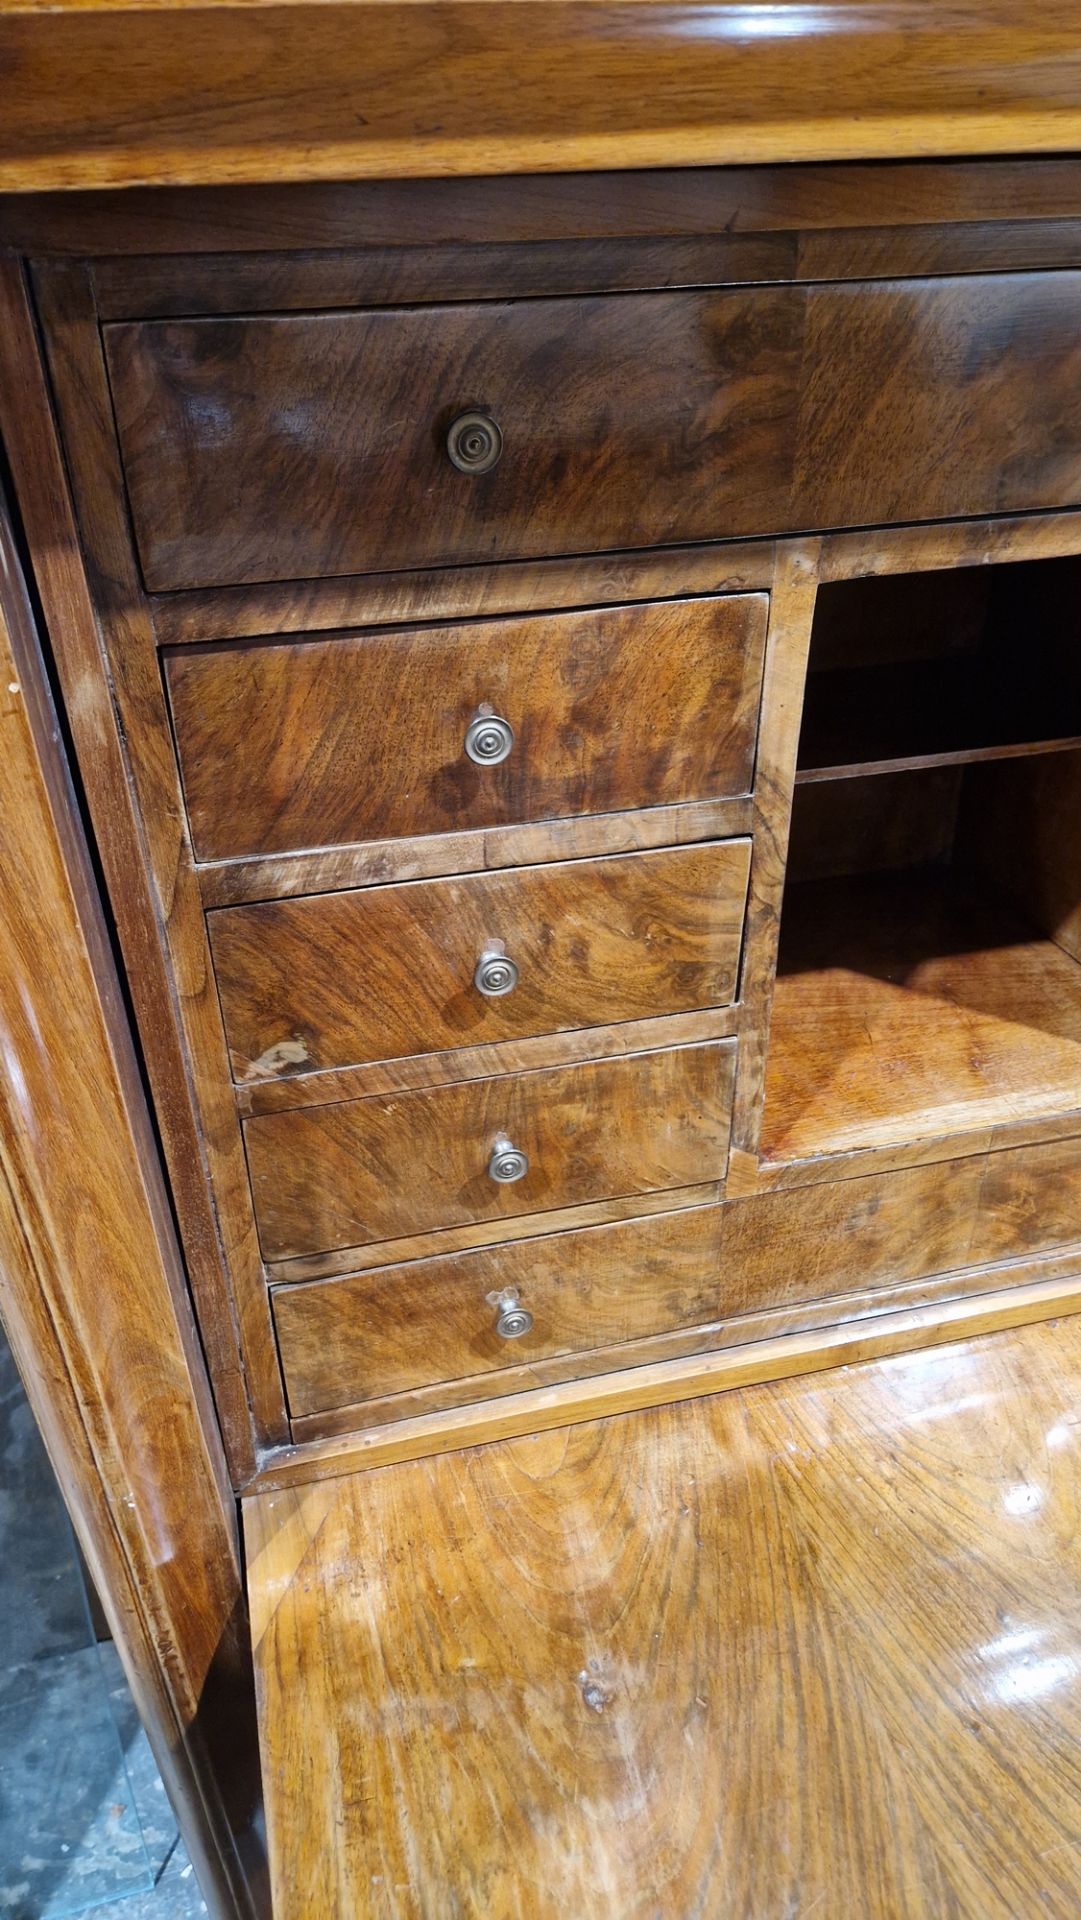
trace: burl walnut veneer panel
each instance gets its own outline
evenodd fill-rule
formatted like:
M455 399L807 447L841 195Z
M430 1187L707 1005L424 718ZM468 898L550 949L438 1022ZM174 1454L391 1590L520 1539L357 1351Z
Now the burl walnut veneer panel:
M1076 1195L1081 1181L1081 1141L1067 1140L769 1193L642 1219L435 1257L324 1281L278 1287L273 1294L275 1320L292 1413L296 1418L459 1378L630 1342L682 1327L700 1327L704 1337L744 1316L830 1299L844 1317L843 1297L872 1288L895 1289L924 1276L954 1274L1059 1248L1078 1239ZM497 1333L495 1297L510 1288L533 1318L532 1329L511 1341Z
M246 1122L245 1134L263 1253L271 1259L364 1244L450 1226L517 1216L609 1198L685 1187L723 1178L728 1145L734 1041L721 1041L625 1058L258 1116ZM512 1185L497 1184L487 1171L494 1140L505 1135L529 1157L529 1171Z
M765 595L745 595L250 646L182 649L168 659L167 674L193 842L199 858L209 859L566 817L744 793L752 778L767 610ZM476 765L464 750L466 731L481 705L491 705L514 729L514 748L501 764Z
M236 1078L241 1081L509 1040L727 1004L734 994L752 843L742 840L367 889L226 909L209 915L211 946ZM511 991L487 998L474 983L475 969L496 940L519 975Z
M613 549L805 529L1049 507L1081 501L1081 273L1063 272L779 288L673 292L401 310L111 324L105 331L127 479L146 584L159 590ZM503 454L489 471L461 473L447 456L447 433L457 416L481 411L501 430Z
M705 1915L927 1920L1073 1920L1081 1903L1081 1464L1081 1319L557 1431L258 1498L244 1506L277 1920L335 1914L476 1913L585 1920Z

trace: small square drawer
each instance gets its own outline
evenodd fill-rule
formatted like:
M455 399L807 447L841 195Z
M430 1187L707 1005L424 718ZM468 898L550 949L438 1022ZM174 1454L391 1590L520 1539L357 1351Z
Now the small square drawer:
M727 1005L734 997L752 844L744 839L290 899L220 910L207 916L212 952L235 1078L240 1082L279 1077L283 1071L308 1072Z
M720 1180L726 1172L735 1045L731 1039L585 1064L257 1115L244 1125L255 1208L263 1254L270 1260L349 1248L442 1229Z
M742 794L752 782L768 599L754 594L484 622L264 644L184 648L168 656L167 677L192 838L197 859L211 860L569 817Z

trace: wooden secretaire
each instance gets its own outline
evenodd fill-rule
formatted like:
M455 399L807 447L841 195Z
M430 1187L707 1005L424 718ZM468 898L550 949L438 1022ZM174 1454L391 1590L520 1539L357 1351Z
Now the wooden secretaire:
M91 256L34 259L29 277L85 574L86 612L57 636L75 743L101 839L210 1366L238 1484L270 1485L359 1456L401 1457L573 1416L703 1384L749 1343L872 1339L914 1312L949 1326L1073 1294L1081 1215L1081 252L1061 209L1081 172L1022 163L919 174L912 208L889 169L841 169L814 196L800 174L679 174L620 181L414 188L201 203L156 254L109 208Z
M46 195L4 200L3 432L24 552L131 1013L233 1490L246 1497L253 1565L326 1522L340 1476L552 1431L712 1394L1068 1314L1081 1307L1081 162L1061 157L610 170L603 171ZM428 1860L393 1898L314 1878L287 1904L289 1822L271 1792L280 1915L545 1913L542 1868L483 1897ZM689 1867L638 1908L623 1882L566 1881L577 1913L795 1913L771 1892L725 1908ZM615 1686L582 1655L581 1696L601 1716ZM386 1785L365 1788L377 1827L403 1811ZM948 1912L923 1891L927 1904L867 1904L868 1914Z

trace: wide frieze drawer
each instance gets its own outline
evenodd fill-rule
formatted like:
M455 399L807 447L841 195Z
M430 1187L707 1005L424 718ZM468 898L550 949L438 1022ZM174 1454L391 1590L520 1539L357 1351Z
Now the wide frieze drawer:
M212 859L602 813L746 793L752 783L767 610L766 595L752 594L267 644L178 649L167 660L167 676L191 832L197 858Z
M612 1198L686 1187L723 1178L727 1159L735 1041L722 1041L566 1068L532 1072L256 1116L244 1128L259 1231L265 1257L280 1259Z
M260 903L214 912L207 922L235 1078L240 1082L276 1077L286 1070L305 1072L727 1005L735 989L750 861L750 840L744 839Z
M673 292L384 310L109 324L105 336L127 483L145 580L153 591L624 548L775 532L1030 509L1081 502L1081 272L1060 272L884 282Z

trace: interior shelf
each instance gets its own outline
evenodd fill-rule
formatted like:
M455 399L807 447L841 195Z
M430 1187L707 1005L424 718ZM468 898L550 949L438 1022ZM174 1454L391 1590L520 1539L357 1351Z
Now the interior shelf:
M1081 557L829 582L818 592L811 638L766 1078L762 1156L775 1164L939 1140L947 1153L971 1151L996 1128L1060 1117L1081 1131Z
M764 1158L787 1161L956 1134L1081 1108L1081 965L1016 911L948 871L848 875L796 884L786 893L766 1088Z
M926 766L963 764L1081 746L1081 700L1064 703L1060 686L1052 678L1005 686L997 679L985 680L966 658L944 661L902 662L814 674L808 682L797 784Z
M798 784L920 767L959 764L1077 748L1081 741L1081 649L1077 646L1081 564L1070 559L828 583L820 590L816 607L797 772Z

